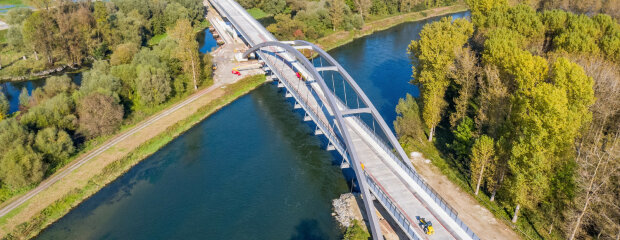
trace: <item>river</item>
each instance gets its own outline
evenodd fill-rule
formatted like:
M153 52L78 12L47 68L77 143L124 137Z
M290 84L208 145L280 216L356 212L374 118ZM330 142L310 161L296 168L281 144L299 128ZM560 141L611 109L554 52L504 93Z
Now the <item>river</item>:
M340 239L342 234L331 214L331 200L350 190L347 178L350 174L339 169L340 157L324 150L324 140L311 134L314 127L302 121L303 115L292 107L274 85L266 84L222 109L180 136L87 200L41 233L38 239L294 239ZM438 18L403 24L354 41L330 52L356 80L390 125L396 117L394 109L399 99L408 93L418 96L417 89L408 83L412 70L405 50L410 41L417 38L423 25ZM466 17L469 13L456 13L453 17Z

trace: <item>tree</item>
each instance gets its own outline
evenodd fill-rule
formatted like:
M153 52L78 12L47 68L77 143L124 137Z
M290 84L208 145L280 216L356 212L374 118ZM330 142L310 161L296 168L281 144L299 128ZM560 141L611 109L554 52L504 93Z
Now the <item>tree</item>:
M9 113L9 108L10 106L8 100L3 92L1 86L0 89L0 121L1 121L5 118L6 118Z
M418 66L413 68L414 76L413 82L419 85L423 104L422 115L425 124L429 130L429 135L428 140L431 141L436 127L441 118L441 114L446 105L444 98L445 92L450 83L446 73L453 62L455 57L455 49L460 48L464 45L473 32L473 26L466 20L458 19L453 22L451 18L443 18L439 21L425 25L420 34L420 40L411 42L408 50L413 63Z
M47 168L46 164L43 161L42 155L36 152L29 146L24 146L18 145L6 153L0 161L0 179L11 188L16 189L30 185L41 181Z
M488 18L494 16L494 13L500 13L500 14L505 12L508 6L507 0L466 0L468 5L471 10L472 17L472 21L476 27L483 27L487 25Z
M137 90L141 103L145 105L156 105L160 104L165 101L171 92L170 82L170 78L167 72L161 69L155 68L148 66L139 66L138 69L138 82L139 82Z
M592 54L597 54L600 50L597 44L597 39L600 39L603 34L595 22L587 16L583 15L569 15L566 26L559 34L558 36L553 39L553 44L557 50L571 53L580 52Z
M183 68L187 75L190 76L193 81L194 90L197 90L198 82L198 78L200 74L199 63L198 44L195 38L195 33L192 27L190 22L186 19L181 19L177 21L175 26L171 31L171 36L177 41L178 45L177 57L183 62Z
M358 11L363 18L364 20L370 13L369 11L372 4L372 1L370 0L355 0L355 4Z
M519 77L519 75L528 75L535 71L523 69L528 63L521 63L522 70L515 71L516 75L517 90L513 96L513 105L514 111L510 120L514 127L511 139L514 139L511 147L509 164L510 174L508 191L511 199L516 205L513 223L517 221L519 207L523 205L530 208L538 204L549 191L553 176L559 176L557 170L562 169L568 164L565 160L567 151L569 153L581 127L591 119L591 113L587 110L594 101L593 84L592 79L587 76L582 68L564 58L558 58L554 64L551 73L552 83L544 82L543 76L533 77Z
M53 6L54 1L52 0L28 0L25 2L28 2L28 5L34 6L36 8L41 9L45 8L46 10L50 10L48 9Z
M139 50L137 46L133 43L129 42L130 43L119 44L116 48L113 53L110 57L110 64L113 66L130 63L131 62L133 57L138 51Z
M65 93L69 94L70 93L75 89L77 88L75 84L72 81L70 77L65 74L61 76L52 76L46 79L45 84L44 88L43 86L44 91L48 98L54 97L55 96L61 93Z
M455 152L457 159L464 159L470 155L471 148L473 143L474 133L473 125L474 125L473 121L470 117L465 117L457 126L455 130L453 131L454 139L452 143L447 145Z
M343 0L329 0L329 5L330 3L329 10L329 14L331 19L333 31L341 27L344 17L344 9L346 5Z
M114 97L97 92L93 92L81 100L77 110L79 117L79 123L80 129L87 137L92 138L102 135L112 133L119 127L123 118L123 108Z
M67 61L70 65L81 65L89 53L89 48L94 48L93 46L89 46L91 36L90 35L95 24L95 21L88 6L82 4L62 3L55 9L54 20L59 29L55 49L60 52L59 56Z
M24 47L24 42L22 34L23 22L27 18L32 14L32 10L28 8L13 8L7 12L6 19L6 23L10 25L10 27L7 32L6 36L6 40L9 45L15 49L21 51Z
M49 127L56 127L60 129L73 130L77 129L77 118L74 114L75 105L72 98L69 97L68 94L60 94L50 99L45 101L38 105L31 108L21 117L20 122L26 126L30 127L32 129L41 129Z
M450 122L453 127L456 126L457 122L466 117L471 98L473 97L477 82L476 81L476 77L479 73L479 68L476 64L476 60L475 53L468 48L466 48L455 51L455 60L454 64L450 66L448 76L459 86L458 97L454 98L456 112L450 115Z
M261 9L262 9L267 13L273 15L281 13L285 10L286 6L286 1L284 0L265 0L263 1L262 2Z
M187 8L186 8L182 5L176 2L174 2L167 5L164 11L165 27L173 26L180 19L186 19L190 20L189 12Z
M34 146L37 151L42 153L47 162L53 164L51 165L56 165L62 161L67 159L74 153L75 149L73 142L69 134L62 130L60 130L54 127L50 127L42 130L38 132L35 139Z
M620 115L620 85L617 80L620 76L619 66L603 59L584 56L578 56L571 59L582 66L586 74L594 79L594 91L596 98L595 103L589 108L592 113L592 120L580 135L576 142L576 176L575 183L577 187L574 199L566 211L565 225L563 229L568 239L574 239L583 238L584 233L597 235L602 239L612 239L617 236L618 222L620 218L620 213L617 208L618 193L619 188L617 184L620 170L620 143L619 138L620 127L617 123Z
M424 133L422 127L422 121L420 120L420 116L418 104L414 98L408 93L404 99L399 99L399 102L396 108L397 116L394 122L394 127L396 132L399 137L409 137L420 140L424 138Z
M44 53L47 58L49 64L54 64L53 52L56 41L55 37L59 31L57 25L47 11L37 11L30 15L23 23L22 33L25 44L30 47L35 54L35 58L38 60L37 52L40 51Z
M310 29L306 27L306 24L297 18L293 19L287 14L279 14L274 17L277 23L269 25L267 29L275 34L277 38L284 39L303 39L304 34L304 30Z
M27 109L30 105L30 96L27 89L24 87L22 89L18 98L19 98L20 109Z
M96 91L100 92L105 93L112 96L116 96L121 87L120 80L111 74L110 73L110 66L107 61L101 60L94 62L91 70L87 71L82 74L82 82L79 93L80 96L85 96L92 92Z
M494 143L493 139L485 135L482 135L477 139L473 145L471 153L470 164L470 168L472 184L476 184L475 191L475 195L478 195L480 187L482 183L485 176L493 176L495 165L494 167L495 156Z
M117 20L117 31L121 37L123 43L130 42L141 47L146 37L148 27L148 20L137 10L132 10L126 14L121 11L116 14ZM141 9L141 7L137 7L136 9Z

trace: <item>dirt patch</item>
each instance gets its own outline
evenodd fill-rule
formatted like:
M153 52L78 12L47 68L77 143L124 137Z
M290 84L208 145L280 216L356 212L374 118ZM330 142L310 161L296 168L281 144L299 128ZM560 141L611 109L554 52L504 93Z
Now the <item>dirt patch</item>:
M458 213L460 218L469 228L473 230L480 239L521 239L508 225L494 217L491 212L479 204L475 198L462 190L441 173L439 169L433 165L420 154L412 158L412 163L418 172L432 188L436 190L442 198L450 204Z

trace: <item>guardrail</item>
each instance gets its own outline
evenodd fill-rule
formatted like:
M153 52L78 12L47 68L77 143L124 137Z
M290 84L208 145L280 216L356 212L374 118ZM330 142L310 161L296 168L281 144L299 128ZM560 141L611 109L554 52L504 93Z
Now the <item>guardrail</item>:
M302 95L298 88L294 87L285 77L281 75L281 70L274 66L272 66L276 63L272 63L270 58L263 56L264 54L259 51L259 54L263 60L268 65L272 72L276 74L278 78L292 94L295 99L301 104L304 109L310 116L323 132L332 144L342 155L346 159L347 154L346 149L337 136L334 131L332 127L321 118L319 116L319 105L312 107L308 100L304 97Z
M475 240L479 240L478 236L465 224L458 218L458 212L452 207L429 185L412 169L393 153L393 149L389 148L380 137L375 134L366 123L357 116L352 116L353 119L364 128L367 133L371 136L386 153L392 157L395 161L417 184L421 186L423 190L427 192L429 195L459 226L462 229L471 237Z
M402 211L381 188L369 174L365 170L363 175L365 175L370 188L375 195L375 196L384 207L390 214L396 222L400 225L402 230L410 237L414 239L420 239L414 229L414 226L410 220L402 212Z

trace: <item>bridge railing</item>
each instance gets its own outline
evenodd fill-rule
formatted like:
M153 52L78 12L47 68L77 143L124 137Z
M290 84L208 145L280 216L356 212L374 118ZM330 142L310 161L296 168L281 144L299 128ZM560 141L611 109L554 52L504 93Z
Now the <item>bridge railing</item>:
M350 117L359 124L366 131L368 135L372 137L383 150L414 180L417 184L421 186L424 191L428 193L431 198L458 224L460 228L464 230L472 239L479 239L471 229L458 218L458 212L449 204L429 185L412 169L399 158L395 155L392 148L388 147L388 145L372 130L370 128L364 121L357 116Z
M320 111L322 111L322 107L318 106L318 102L314 107L309 103L308 99L301 94L300 90L288 81L285 76L282 75L281 69L277 68L274 63L272 63L270 58L259 52L259 54L263 60L268 65L271 70L277 77L285 86L286 88L301 105L323 132L335 148L346 158L346 149L338 137L335 133L333 127L322 118L319 115ZM272 56L270 57L277 58L276 56Z
M420 239L415 231L414 226L413 220L408 218L407 216L403 214L403 210L396 204L395 204L383 189L379 186L371 175L364 170L364 175L365 175L371 191L375 194L375 196L384 207L390 214L393 218L401 227L401 228L406 234L414 239Z

